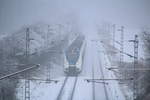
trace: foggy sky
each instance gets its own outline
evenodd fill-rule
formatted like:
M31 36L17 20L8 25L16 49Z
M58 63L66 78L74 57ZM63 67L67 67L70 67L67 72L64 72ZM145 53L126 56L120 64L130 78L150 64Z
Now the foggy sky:
M72 16L76 16L76 17L80 24L83 29L83 30L93 26L93 29L95 25L102 21L107 21L111 23L114 23L118 25L123 25L128 28L131 29L137 29L141 27L146 25L150 26L150 1L148 0L0 0L0 33L11 33L17 30L23 26L24 25L29 25L38 22L42 21L47 23L52 22L58 22L67 19Z

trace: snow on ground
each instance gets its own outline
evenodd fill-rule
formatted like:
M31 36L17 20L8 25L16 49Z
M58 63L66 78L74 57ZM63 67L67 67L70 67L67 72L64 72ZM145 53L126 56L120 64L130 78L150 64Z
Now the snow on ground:
M55 100L57 96L56 94L60 93L59 92L59 90L61 86L63 83L64 77L59 78L54 80L59 80L59 82L57 83L53 82L49 83L47 83L44 81L30 81L30 85L31 93L30 91L31 95L30 93L31 97L31 100ZM24 100L25 96L24 98L24 80L21 80L19 87L21 87L16 90L20 91L17 96L19 100Z
M62 92L61 100L70 100L71 95L73 87L75 81L75 77L69 77L66 84L65 85L65 86Z
M103 67L102 68L102 69L105 74L104 73L104 78L113 79L117 79L117 78L114 73L110 70L106 69L112 67L110 62L108 58L108 56L105 49L104 48L102 43L100 43L98 47L99 49L103 49L101 50L105 52L100 52L99 59L101 59L101 61L100 62ZM115 80L111 81L109 81L107 87L107 91L110 91L108 93L110 99L111 96L111 100L125 100L124 94L122 92L119 85L119 82Z
M92 77L95 79L112 78L116 78L113 72L109 71L105 68L106 66L111 67L111 65L106 54L105 55L105 50L102 45L103 44L91 41L92 39L96 39L94 38L87 38L86 40L87 44L85 49L85 55L81 73L79 76L75 90L73 98L73 100L125 100L125 98L123 94L117 81L113 81L105 82L109 84L100 83L96 83L88 82L84 79L92 79ZM65 76L61 76L58 78L54 80L58 80L60 81L56 84L57 83L50 83L50 84L42 82L37 82L39 83L32 81L31 84L31 99L34 100L56 100L57 97L65 78ZM69 81L65 87L65 90L63 91L62 100L69 100L69 98L71 94L70 92L72 89L74 81L73 78L70 78ZM18 93L18 96L19 100L23 100L21 98ZM104 52L99 52L99 50L101 50ZM23 83L19 83L22 85L23 87ZM92 86L95 85L95 87ZM99 81L102 82L104 81ZM93 73L94 71L94 75Z
M91 88L92 83L86 83L88 82L84 80L90 77L79 77L77 82L77 86L75 90L74 97L74 99L72 100L92 100L92 95L91 97L92 91L92 86Z

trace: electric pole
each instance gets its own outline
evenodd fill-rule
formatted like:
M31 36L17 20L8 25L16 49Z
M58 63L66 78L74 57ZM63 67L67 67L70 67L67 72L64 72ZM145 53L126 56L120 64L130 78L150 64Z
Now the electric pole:
M30 49L29 51L30 44L30 31L28 27L26 30L26 54L25 52L26 58L26 64L30 63L29 62ZM25 74L25 100L30 100L30 82L28 78L29 78L29 76L26 72Z
M51 29L50 30L50 25L48 25L48 28L46 38L46 46L48 50L49 44L49 37Z
M48 66L47 64L47 80L46 78L48 84L49 82L50 84L51 79L50 75L51 69L51 62Z
M130 40L129 42L133 42L134 44L134 68L133 72L134 70L133 75L134 78L133 83L133 100L136 100L136 98L138 95L139 91L138 87L138 83L136 82L136 78L138 75L137 71L136 73L136 68L138 65L138 43L139 45L138 35L135 35L135 39L134 40Z
M62 40L62 36L60 35L62 35L62 31L63 25L62 24L58 24L58 29L59 27L58 31L59 29L59 36L60 40Z
M1 42L0 55L1 61L0 62L3 63L4 63L4 53L5 55L4 50L4 44L2 40Z
M48 25L47 30L47 32L45 32L44 40L45 38L44 42L44 46L47 51L48 48L50 43L49 38L52 34L51 30L52 32L52 29L50 25Z
M124 52L124 26L121 26L121 29L117 30L121 32L120 41L121 44L120 49L120 67L124 66L123 65L124 58L124 54L121 52Z
M116 26L114 23L112 27L113 27L113 47L115 47L115 38Z
M5 88L1 88L1 96L0 94L1 98L0 99L3 100L5 100Z

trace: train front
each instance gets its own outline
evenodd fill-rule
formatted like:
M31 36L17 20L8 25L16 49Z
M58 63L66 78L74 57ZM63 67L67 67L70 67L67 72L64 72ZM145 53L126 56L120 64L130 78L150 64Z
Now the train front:
M67 75L71 76L75 76L79 74L80 73L82 69L82 64L83 58L84 54L83 56L84 46L84 37L85 36L79 35L72 43L67 49L65 52L64 63L64 71Z

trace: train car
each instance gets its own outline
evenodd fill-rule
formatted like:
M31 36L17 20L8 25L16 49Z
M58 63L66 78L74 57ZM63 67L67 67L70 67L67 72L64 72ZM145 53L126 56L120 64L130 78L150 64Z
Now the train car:
M84 37L83 35L79 35L70 45L66 50L64 56L64 72L68 75L73 76L77 75L81 72L82 68L82 64L84 55L84 51L85 45Z

